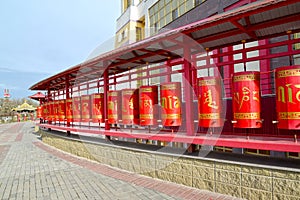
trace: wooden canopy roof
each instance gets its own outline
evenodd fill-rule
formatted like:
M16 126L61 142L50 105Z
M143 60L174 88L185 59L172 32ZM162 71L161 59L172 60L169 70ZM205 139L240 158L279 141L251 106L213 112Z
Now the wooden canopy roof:
M260 0L232 10L206 18L188 25L164 32L158 34L141 41L102 54L94 58L84 62L39 82L30 87L30 90L56 90L66 88L66 81L71 86L83 82L96 79L102 77L105 70L108 70L108 74L114 74L126 71L126 70L147 65L153 63L157 63L184 57L184 52L186 48L193 54L210 49L210 50L226 46L237 44L244 40L248 42L287 34L287 31L291 33L300 31L300 0Z

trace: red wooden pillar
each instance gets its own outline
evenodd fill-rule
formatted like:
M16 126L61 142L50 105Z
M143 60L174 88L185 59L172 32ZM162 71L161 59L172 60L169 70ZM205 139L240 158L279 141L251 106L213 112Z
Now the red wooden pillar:
M65 87L66 93L66 105L67 103L67 102L70 98L69 83L69 77L70 76L66 75L65 79L65 83L66 89ZM70 127L70 122L71 121L67 120L67 127ZM67 107L67 106L68 105L64 106Z
M166 67L167 72L166 81L164 82L171 82L171 76L172 70L172 66L170 62L170 61L169 59L166 63L167 69Z
M195 92L197 98L198 95L197 90L197 71L196 66L197 68L197 63L196 59L197 57L198 56L194 55L192 57L191 55L192 61L191 60L192 66L192 82L193 82L192 86L194 91L193 96Z
M48 100L47 98L48 104L48 124L51 124L52 123L51 119L52 121L52 117L49 115L53 115L51 114L52 110L51 112L51 106L50 102L51 94L50 88L48 88L47 94Z
M232 64L224 66L223 67L223 78L224 78L223 82L225 89L225 97L230 97L232 96L231 81L231 77L234 72L234 65ZM234 61L233 54L232 55L233 49L233 48L234 47L230 46L222 49L222 52L225 53L229 53L228 55L223 57L223 62L230 62Z
M183 88L185 96L185 109L186 125L187 135L191 136L195 134L194 129L193 110L193 98L192 91L193 87L192 86L193 82L192 77L192 72L191 57L191 53L189 47L184 47L184 60L183 67L184 73Z
M215 50L213 51L213 55L217 55L218 56L214 59L214 63L213 64L217 66L215 67L214 68L214 76L221 78L224 78L222 77L221 76L221 70L222 70L220 65L218 65L221 61L221 60L220 56L219 56L221 52L220 49Z
M259 60L260 67L260 71L266 73L261 73L261 91L262 95L268 94L272 94L272 79L271 68L270 59ZM267 56L270 54L269 49L260 49L259 52L259 56ZM266 39L264 40L260 40L258 41L258 45L260 46L268 44L268 40Z
M70 95L70 90L69 77L67 74L65 77L65 84L66 96L65 105L66 111L65 116L66 114L67 127L70 127L70 122L73 121L73 116L72 111L70 114L70 112L72 108L72 102ZM71 133L68 129L67 131L67 136L70 136L71 134ZM71 117L72 119L69 118Z
M105 130L110 130L110 126L108 122L108 92L109 88L108 71L108 67L104 72L103 76L104 82L104 86L103 84L104 90L104 112L105 126Z

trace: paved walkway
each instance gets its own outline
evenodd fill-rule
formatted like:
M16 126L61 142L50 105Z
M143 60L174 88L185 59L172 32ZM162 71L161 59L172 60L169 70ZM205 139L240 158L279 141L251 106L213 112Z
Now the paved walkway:
M85 199L206 199L210 200L215 199L235 199L232 197L226 196L159 180L124 171L71 155L55 149L42 143L34 133L34 123L15 123L13 124L0 125L0 199Z

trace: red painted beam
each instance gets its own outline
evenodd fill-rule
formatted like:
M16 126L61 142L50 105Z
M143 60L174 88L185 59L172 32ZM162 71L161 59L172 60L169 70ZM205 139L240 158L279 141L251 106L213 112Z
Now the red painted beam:
M248 36L252 37L252 38L257 40L257 36L254 31L248 31L246 26L245 28L243 25L242 25L237 21L232 21L231 23L243 32L247 34L248 34Z
M202 44L203 43L219 39L224 38L230 37L234 37L234 35L242 34L243 33L248 34L255 39L257 39L257 36L252 34L261 29L262 29L278 25L284 24L288 22L290 23L291 22L298 21L299 19L299 15L296 14L294 15L283 17L276 19L271 20L261 23L256 24L252 24L246 27L243 27L242 25L235 21L230 21L239 29L234 29L220 33L219 33L201 38L196 39L198 43Z
M299 21L299 14L295 14L293 15L287 16L274 19L257 24L252 25L246 29L249 31L254 31L271 27L278 25L285 24L297 21Z

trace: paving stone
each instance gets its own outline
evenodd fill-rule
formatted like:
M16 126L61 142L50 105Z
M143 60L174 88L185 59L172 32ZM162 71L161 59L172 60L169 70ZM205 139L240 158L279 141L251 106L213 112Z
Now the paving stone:
M93 199L181 199L179 193L188 190L194 191L196 195L185 199L198 199L202 194L209 199L214 199L219 198L219 194L203 191L197 189L166 182L135 174L90 161L59 151L42 143L36 134L33 134L35 124L27 122L28 123L16 123L0 125L0 199ZM163 187L170 186L170 190L176 191L177 196L168 192L164 192L163 188L154 186L159 185ZM224 199L228 197L223 195Z

